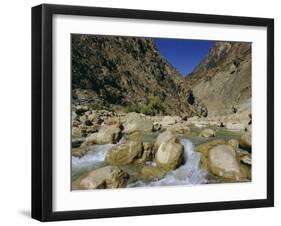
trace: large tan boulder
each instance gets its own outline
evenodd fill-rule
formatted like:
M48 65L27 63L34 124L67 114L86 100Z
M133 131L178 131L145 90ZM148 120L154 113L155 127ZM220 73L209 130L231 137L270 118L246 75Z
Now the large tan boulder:
M118 144L110 148L107 153L105 159L106 162L111 165L115 165L119 166L131 164L132 163L139 158L141 158L143 153L143 146L141 142L134 141L130 141L130 142L122 144Z
M239 142L239 147L248 151L251 151L251 132L246 132L240 137Z
M141 179L143 181L156 181L164 177L167 172L167 171L163 169L158 167L145 165L145 166L142 167L139 173L139 179Z
M176 134L173 132L168 130L164 132L159 134L157 137L155 144L156 147L158 147L163 143L169 141L175 142L177 141Z
M217 139L212 141L211 141L198 145L195 150L201 153L200 157L201 163L201 165L204 169L208 170L208 167L209 163L208 158L209 150L214 147L221 144L225 144L225 141L222 139Z
M116 143L121 139L122 133L121 135L121 130L119 127L119 125L111 125L109 126L108 125L101 127L101 129L96 133L94 133L87 137L85 142L81 145L84 146L86 146L94 144L107 144Z
M123 171L118 167L114 166L107 166L92 171L88 174L82 178L78 179L78 181L76 182L78 189L94 189L113 188L119 188L126 187L127 183L129 177L128 174Z
M168 170L172 170L176 168L182 163L184 154L184 148L182 144L176 143L172 141L166 141L168 142L161 143L161 144L158 149L155 156L155 161L157 165L158 166L164 169Z
M219 176L227 179L238 180L240 179L240 168L239 163L237 160L236 152L234 148L232 146L228 145L218 145L209 150L208 158L209 160L209 168L211 172L212 173L217 176Z
M217 136L216 135L215 131L212 129L205 129L202 131L201 132L199 136L206 138L213 137Z

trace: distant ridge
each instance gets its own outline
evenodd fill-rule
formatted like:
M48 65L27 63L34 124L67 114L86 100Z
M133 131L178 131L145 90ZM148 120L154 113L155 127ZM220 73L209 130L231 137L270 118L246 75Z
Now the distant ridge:
M251 43L233 42L216 42L205 59L200 63L190 75L186 77L186 81L192 88L195 96L199 97L206 105L210 114L216 115L234 113L232 112L239 109L242 111L248 112L250 115L251 109Z

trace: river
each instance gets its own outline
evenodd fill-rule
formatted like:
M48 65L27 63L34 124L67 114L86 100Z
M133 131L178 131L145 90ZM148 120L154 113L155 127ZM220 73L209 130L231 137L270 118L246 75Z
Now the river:
M161 179L156 181L152 181L146 182L140 180L129 182L128 187L151 187L155 186L176 185L190 185L203 184L208 183L208 179L206 171L200 167L200 153L195 151L194 146L211 140L220 138L225 139L237 139L241 134L241 132L234 131L230 131L225 129L217 129L217 136L214 138L209 138L209 139L198 137L196 132L196 128L193 128L194 134L185 135L179 136L180 143L184 146L184 157L185 161L183 165L176 169L169 172ZM74 181L80 176L92 170L105 166L106 164L104 160L107 152L114 144L107 144L105 145L94 145L90 147L90 151L87 152L84 156L80 158L72 156L72 181ZM156 133L144 133L134 137L130 137L130 139L136 139L144 141L154 142L158 134ZM124 142L128 138L124 136L119 142L120 143ZM153 165L156 163L151 162L146 162L147 165Z

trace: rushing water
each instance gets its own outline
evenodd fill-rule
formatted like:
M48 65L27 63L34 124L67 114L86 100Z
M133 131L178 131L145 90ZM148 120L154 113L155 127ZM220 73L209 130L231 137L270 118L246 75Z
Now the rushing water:
M161 179L157 181L148 182L144 182L139 180L128 184L128 187L150 187L154 186L177 185L188 185L201 184L208 183L207 174L204 170L200 168L200 153L194 150L194 145L196 145L213 140L218 138L227 140L233 138L237 138L241 136L241 132L235 131L231 131L227 130L223 129L217 129L217 136L214 138L203 138L198 136L199 129L194 135L190 134L189 133L188 137L184 136L179 137L181 143L184 147L184 157L185 161L184 164L175 170L169 172ZM89 151L84 156L80 158L72 156L72 181L76 180L80 176L92 170L105 166L106 164L104 161L107 151L115 144L108 144L104 145L95 145L91 146ZM150 142L154 143L158 134L156 133L140 133L135 137L133 136L129 137L123 136L121 140L117 143L123 143L126 139L132 140L136 140L144 142ZM147 164L154 165L156 164L153 162Z
M90 151L89 151L82 157L81 158L72 156L72 182L76 179L82 174L101 167L105 165L104 161L107 151L114 145L112 144L107 144L105 145L96 145L91 147Z
M207 183L207 173L202 169L200 169L200 153L194 151L194 147L191 141L187 139L181 139L180 142L184 147L184 155L185 163L177 169L169 172L166 176L158 181L148 182L150 183L145 183L141 181L138 181L128 185L128 187L141 187L146 186L150 187L154 186L177 185L185 185L200 184Z
M194 147L191 141L183 138L179 141L184 147L184 155L185 163L177 169L169 172L166 176L158 181L155 181L147 183L140 181L135 182L127 185L129 187L142 187L147 186L151 187L153 186L176 185L201 184L207 182L206 176L206 172L200 168L200 153L194 151ZM107 152L114 144L107 144L105 145L97 145L93 146L89 152L80 158L72 156L72 179L73 181L78 178L82 174L101 167L105 165L104 159ZM124 141L123 139L118 143L122 143Z

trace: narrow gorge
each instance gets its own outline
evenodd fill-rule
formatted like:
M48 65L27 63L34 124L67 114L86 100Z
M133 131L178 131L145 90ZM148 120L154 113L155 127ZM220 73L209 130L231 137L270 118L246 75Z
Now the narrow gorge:
M164 57L152 38L144 38L71 34L72 66L72 136L71 165L72 190L91 189L145 187L241 182L251 182L251 114L251 43L245 43L221 41L215 41L211 47L208 54L202 59L191 73L184 75Z

